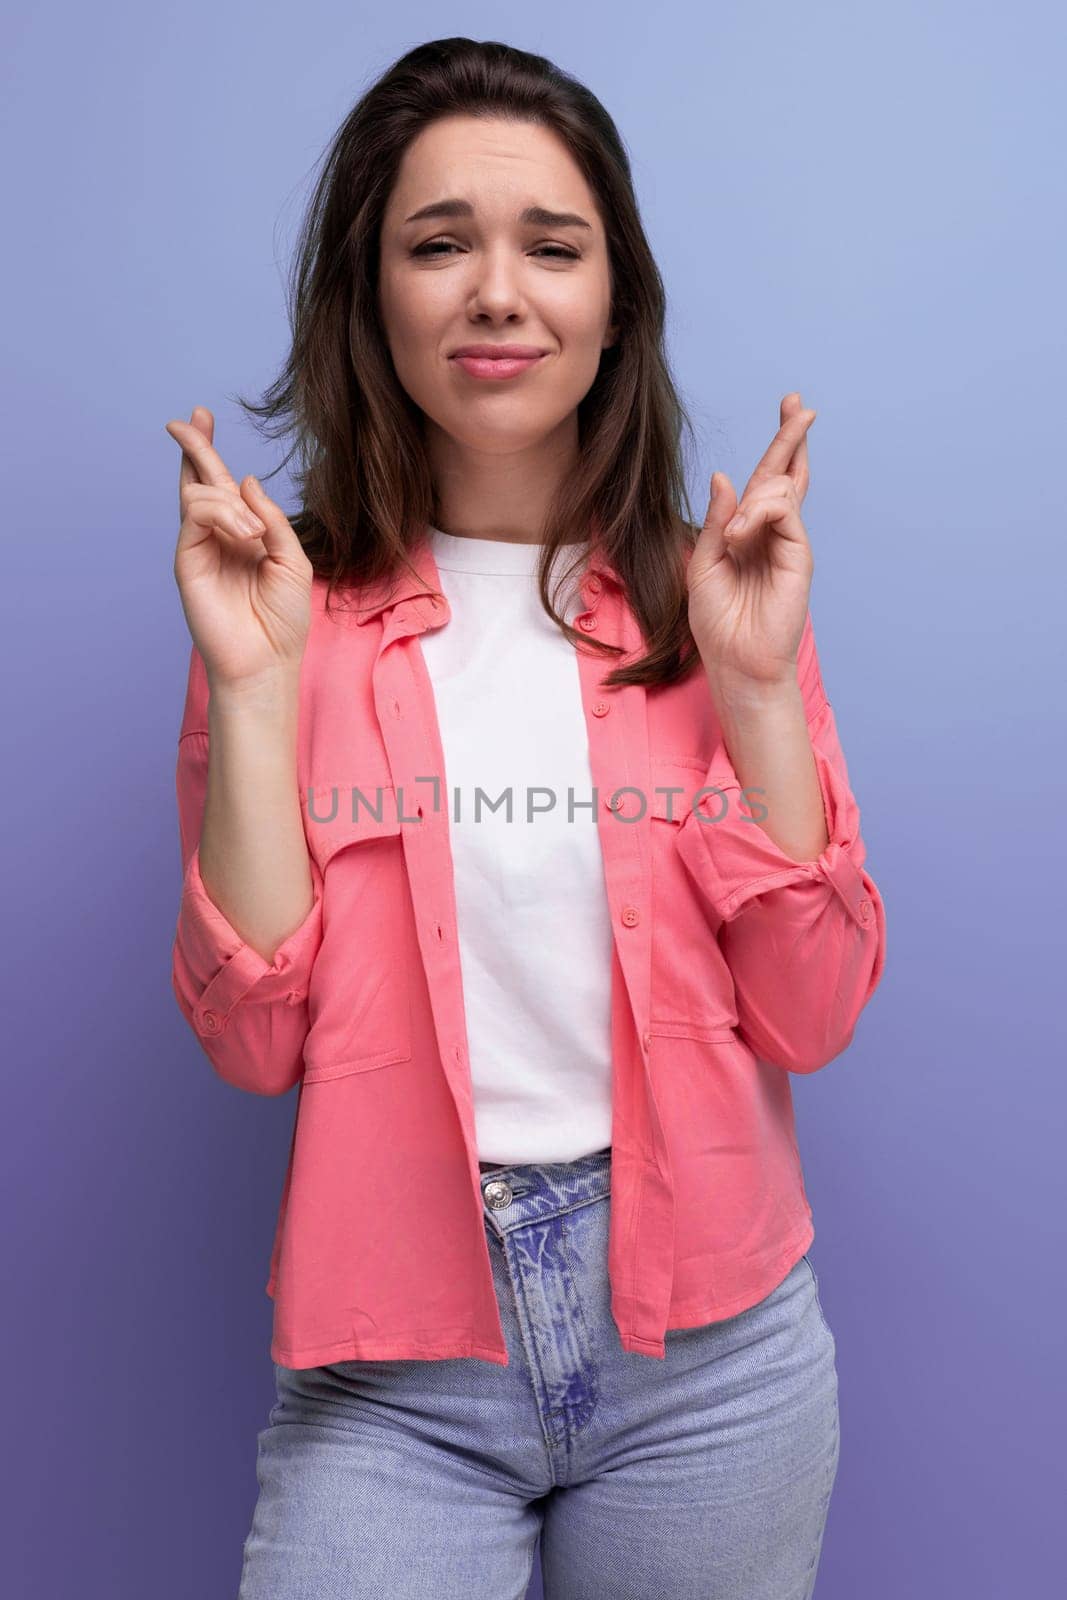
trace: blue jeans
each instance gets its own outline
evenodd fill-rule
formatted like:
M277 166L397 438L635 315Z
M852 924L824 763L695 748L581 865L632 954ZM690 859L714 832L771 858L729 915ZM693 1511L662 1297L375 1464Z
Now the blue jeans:
M622 1350L611 1314L607 1262L611 1149L567 1163L503 1167L482 1171L484 1216L510 1365L503 1367L476 1359L349 1361L299 1371L275 1365L277 1400L257 1447L259 1495L245 1547L239 1600L523 1600L539 1539L545 1600L810 1600L839 1453L835 1341L820 1308L815 1274L805 1254L766 1298L740 1314L705 1326L667 1332L665 1362ZM404 1205L418 1198L418 1183L404 1189Z

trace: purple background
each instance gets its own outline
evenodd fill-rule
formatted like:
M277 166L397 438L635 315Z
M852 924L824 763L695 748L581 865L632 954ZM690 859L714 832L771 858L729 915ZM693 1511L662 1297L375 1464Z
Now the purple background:
M418 40L456 32L544 50L589 83L616 117L633 154L641 207L671 296L671 357L701 438L689 477L698 517L716 466L741 490L793 387L818 409L805 514L817 561L812 600L818 643L889 924L889 967L847 1054L794 1087L823 1304L838 1341L842 1446L817 1588L819 1600L915 1600L1048 1593L1063 1567L1050 1546L1062 1517L1064 1028L1062 1023L1064 447L1062 8L958 5L659 7L656 27L611 5L476 6L202 5L47 7L11 19L5 75L5 643L8 716L6 1011L5 1588L20 1597L233 1596L255 1497L255 1441L273 1397L265 1275L296 1096L258 1100L219 1082L175 1006L168 977L180 874L173 780L189 641L173 576L179 451L162 426L200 401L216 411L218 444L237 476L277 465L227 399L272 378L286 346L283 275L313 168L351 102L390 61Z

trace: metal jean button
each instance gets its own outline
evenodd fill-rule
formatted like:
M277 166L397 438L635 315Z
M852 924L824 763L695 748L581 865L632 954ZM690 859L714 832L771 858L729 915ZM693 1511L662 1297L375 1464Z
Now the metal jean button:
M485 1185L484 1194L487 1204L494 1209L499 1209L509 1206L513 1199L513 1193L509 1184L504 1180L496 1179Z

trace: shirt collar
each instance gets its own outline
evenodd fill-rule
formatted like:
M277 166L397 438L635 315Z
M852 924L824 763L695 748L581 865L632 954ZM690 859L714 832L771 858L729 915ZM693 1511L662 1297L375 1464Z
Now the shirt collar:
M357 625L362 625L406 601L425 597L428 589L441 591L440 577L429 538L425 535L409 555L417 577L403 566L396 576L362 588L355 592L353 605L357 607L352 618ZM599 554L591 551L581 576L583 590L592 576L600 582L606 579L620 586L617 569Z

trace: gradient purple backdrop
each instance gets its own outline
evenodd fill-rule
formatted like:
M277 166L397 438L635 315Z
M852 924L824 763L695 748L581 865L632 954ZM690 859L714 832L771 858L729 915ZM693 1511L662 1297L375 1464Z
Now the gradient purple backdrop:
M838 1342L842 1444L817 1587L818 1600L963 1600L1049 1593L1063 1566L1051 1543L1062 1516L1063 1329L1063 694L1064 12L1049 5L859 7L660 7L657 30L609 5L518 7L221 7L194 0L179 9L51 6L11 21L5 71L6 281L6 673L12 729L7 816L7 1162L5 1591L21 1600L233 1597L256 1492L256 1438L273 1398L265 1277L296 1096L257 1100L219 1082L175 1006L168 973L180 878L173 770L189 643L173 575L179 451L162 426L200 402L216 411L217 443L237 475L277 465L227 397L267 383L286 349L283 277L312 170L354 97L416 40L462 32L542 50L587 81L616 117L633 154L641 207L671 296L671 359L703 441L688 477L699 516L716 466L742 488L792 388L818 409L805 514L817 562L811 603L821 659L888 918L888 970L848 1053L794 1088L823 1305Z

